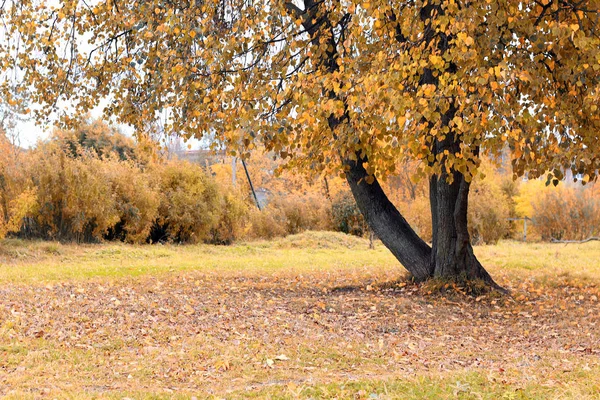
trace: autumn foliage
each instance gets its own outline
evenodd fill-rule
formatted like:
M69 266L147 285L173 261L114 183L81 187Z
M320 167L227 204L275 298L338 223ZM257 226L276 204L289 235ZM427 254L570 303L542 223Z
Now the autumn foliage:
M237 186L231 185L231 170L218 163L210 168L178 160L170 161L162 158L156 144L151 146L142 139L138 144L100 121L91 121L72 131L55 131L51 139L28 151L13 146L2 136L2 156L0 168L1 237L10 234L24 237L83 242L118 240L134 243L157 242L229 244L242 238L269 238L309 230L330 230L330 211L324 196L296 178L292 184L284 179L278 179L279 191L271 183L270 173L262 174L259 163L251 170L258 184L271 186L272 195L266 210L259 212L253 202L247 182L241 180Z
M0 160L0 236L17 235L24 237L83 242L116 240L134 243L156 242L228 244L240 240L280 237L308 230L334 230L365 237L369 230L344 181L339 176L310 180L280 168L282 163L257 150L246 162L255 187L266 191L267 200L261 211L257 208L240 162L236 163L237 182L232 183L232 164L228 162L204 166L178 160L165 160L156 144L141 137L136 142L100 121L89 121L73 131L55 131L51 139L28 151L14 146L2 135L0 141L3 156ZM510 222L508 218L527 217L533 219L529 225L529 238L534 240L581 239L598 234L600 225L600 194L592 183L585 186L563 182L556 187L541 180L513 180L504 167L488 160L480 166L480 175L473 180L469 212L469 230L475 244L494 243L503 238L521 238L522 222ZM431 241L432 229L427 182L418 178L417 163L405 163L396 169L400 172L385 181L385 191L422 238Z
M529 216L533 220L532 233L534 239L549 240L581 240L600 235L600 191L597 183L584 186L567 181L560 183L557 187L547 186L541 181L527 181L521 185L521 190L515 198L516 202L516 210L519 216Z

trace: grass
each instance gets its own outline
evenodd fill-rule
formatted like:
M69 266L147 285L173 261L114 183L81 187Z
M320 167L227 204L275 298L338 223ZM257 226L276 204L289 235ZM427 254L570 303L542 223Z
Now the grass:
M600 276L600 242L591 242L583 244L528 243L509 241L495 245L477 246L475 251L482 263L497 275L503 275L510 279L516 276L523 277L544 279L549 282L558 276L571 277L582 281L597 280Z
M257 242L226 247L208 246L135 246L111 244L81 246L11 240L0 242L0 395L12 399L47 397L56 398L156 399L161 398L350 398L371 399L422 398L501 399L600 399L600 244L592 242L582 245L530 244L508 242L476 248L476 252L498 282L512 290L512 296L484 295L476 298L463 295L460 289L441 292L405 280L403 270L381 245L369 251L368 241L339 234L311 232L269 242Z
M374 251L367 251L368 243L362 239L339 234L317 232L296 235L271 242L260 242L230 246L210 246L206 245L188 246L167 245L151 246L133 246L124 244L86 245L77 246L43 242L27 242L16 240L6 240L0 247L0 282L27 283L53 282L66 280L115 279L147 275L156 276L177 272L194 271L260 274L284 271L298 273L316 270L336 270L373 265L379 269L389 267L397 269L397 263L384 247L380 246Z

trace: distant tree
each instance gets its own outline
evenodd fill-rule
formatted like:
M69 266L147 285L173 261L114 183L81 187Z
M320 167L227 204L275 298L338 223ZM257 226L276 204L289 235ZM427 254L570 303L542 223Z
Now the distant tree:
M359 236L364 236L368 229L363 216L360 212L353 197L348 192L341 192L332 199L332 215L334 228L342 232Z
M4 134L0 134L0 153L2 156L0 159L0 224L4 227L9 219L9 194L8 194L6 170L8 166L9 154L13 151L10 143ZM0 227L0 237L4 236L2 233L4 229Z

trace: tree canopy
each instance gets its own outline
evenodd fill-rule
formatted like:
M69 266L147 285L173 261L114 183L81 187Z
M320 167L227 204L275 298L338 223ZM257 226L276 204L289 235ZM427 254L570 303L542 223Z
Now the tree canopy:
M290 162L290 166L330 171L342 168L341 159L365 158L368 177L392 174L398 158L420 159L427 173L457 170L468 178L475 173L481 153L497 154L509 146L515 173L539 176L550 170L559 179L566 168L583 175L584 182L595 178L599 167L600 106L600 1L556 0L517 1L403 0L325 0L279 1L194 0L70 1L7 0L0 13L5 29L0 56L5 76L18 76L19 83L6 79L2 86L9 102L11 93L26 94L40 120L48 117L50 105L68 122L107 99L106 115L140 128L163 112L169 112L169 128L187 137L200 137L211 132L237 152L245 155L258 141ZM451 135L456 145L436 151L433 143L446 141Z

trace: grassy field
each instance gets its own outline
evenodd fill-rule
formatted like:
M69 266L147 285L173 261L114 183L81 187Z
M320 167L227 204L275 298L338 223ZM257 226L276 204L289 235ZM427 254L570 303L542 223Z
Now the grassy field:
M311 232L274 241L227 246L134 246L111 244L81 246L9 240L0 242L0 395L9 398L106 398L115 399L194 398L354 398L363 399L448 398L481 399L600 399L600 242L577 245L504 243L476 248L476 253L499 283L512 291L510 297L492 293L480 296L465 295L463 288L431 283L416 285L407 280L405 272L381 245L369 251L367 241L338 234Z

